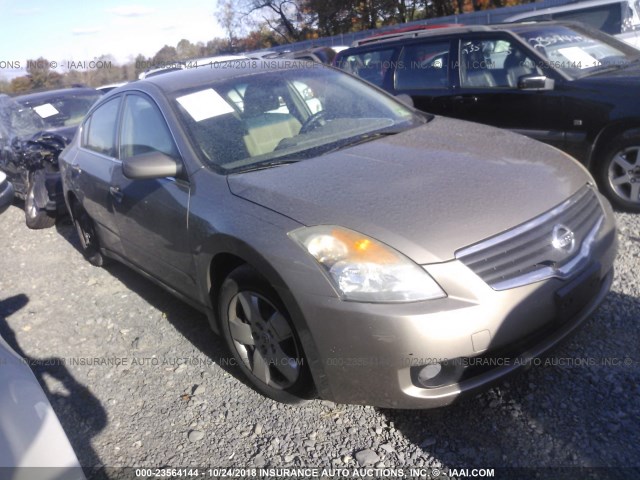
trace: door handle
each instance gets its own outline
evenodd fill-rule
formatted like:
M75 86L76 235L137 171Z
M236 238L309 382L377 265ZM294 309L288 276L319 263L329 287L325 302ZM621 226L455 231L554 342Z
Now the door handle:
M78 176L78 175L82 173L82 170L78 164L71 164L69 167L71 171L71 176L74 178Z
M461 95L453 97L453 101L458 104L474 104L478 103L478 97L473 95Z
M124 195L121 189L117 186L110 186L109 191L110 194L119 204L122 200Z

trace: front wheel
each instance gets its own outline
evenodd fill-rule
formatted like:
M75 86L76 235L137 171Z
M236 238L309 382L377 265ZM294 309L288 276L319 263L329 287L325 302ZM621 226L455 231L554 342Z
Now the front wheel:
M617 137L611 142L611 146L601 159L599 166L598 179L604 193L618 209L631 212L640 212L640 136L626 136L624 134Z
M43 229L52 227L55 224L56 218L46 210L46 204L48 201L48 194L45 183L45 174L44 170L37 170L29 173L27 178L26 193L24 205L25 217L25 222L28 228L33 229Z
M223 336L235 360L254 388L266 396L283 403L301 403L313 394L313 385L309 369L299 340L284 306L273 289L254 269L246 265L233 270L223 283L220 290L218 308Z

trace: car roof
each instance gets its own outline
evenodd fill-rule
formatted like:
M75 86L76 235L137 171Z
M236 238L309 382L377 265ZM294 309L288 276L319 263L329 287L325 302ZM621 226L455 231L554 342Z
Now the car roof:
M577 22L565 21L546 21L544 22L530 22L484 25L473 25L454 27L449 27L425 30L409 31L405 33L369 38L367 42L359 45L355 41L353 46L339 53L335 58L342 58L350 54L353 50L366 49L373 46L380 45L403 43L410 40L416 40L426 38L443 38L451 36L472 33L503 32L511 32L515 34L533 29L538 29L544 26L558 25L582 27L589 30L589 28Z
M73 87L71 88L59 89L27 94L13 97L17 102L24 103L43 101L51 98L69 95L80 95L101 94L101 92L95 89L87 87Z
M144 84L152 84L158 87L167 94L189 88L195 88L208 86L213 82L221 82L229 79L253 75L270 71L283 71L298 68L309 67L310 61L290 59L271 59L267 61L243 58L245 59L230 60L200 67L187 69L171 72L135 82L123 87L117 91L129 88L133 89ZM314 64L314 68L324 68L319 64Z
M464 24L443 23L445 24L437 24L421 25L406 27L390 30L372 35L363 39L357 40L351 46L359 46L376 42L380 40L398 38L404 38L408 35L415 33L452 28L464 27Z
M397 41L404 41L408 39L419 38L439 37L448 35L472 32L478 32L491 31L490 26L480 25L476 25L464 26L462 25L458 27L448 27L424 30L417 30L400 33L390 33L387 35L383 35L376 37L372 37L354 42L351 48L362 46L376 45L382 43L389 43Z
M503 20L506 22L514 22L520 20L543 15L589 9L595 7L613 4L625 4L629 3L628 0L582 0L578 2L553 7L541 8L513 15Z

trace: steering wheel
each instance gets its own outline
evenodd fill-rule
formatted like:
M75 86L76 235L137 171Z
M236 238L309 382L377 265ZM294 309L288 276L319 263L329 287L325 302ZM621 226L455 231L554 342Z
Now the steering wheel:
M326 123L325 115L326 117L326 111L322 110L315 113L308 117L302 125L299 134L304 134L309 132L313 130L318 127L324 126Z

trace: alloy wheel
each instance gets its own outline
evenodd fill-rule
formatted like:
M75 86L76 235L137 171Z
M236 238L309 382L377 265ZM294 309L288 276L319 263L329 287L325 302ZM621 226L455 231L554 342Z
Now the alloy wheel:
M254 292L248 291L242 291L233 296L229 305L228 318L230 334L235 348L242 361L255 377L265 384L275 389L282 390L294 385L300 376L300 360L302 356L291 328L287 320L279 310L266 298Z
M640 205L640 146L631 146L616 153L611 159L608 168L608 181L611 188L620 198L628 202Z

